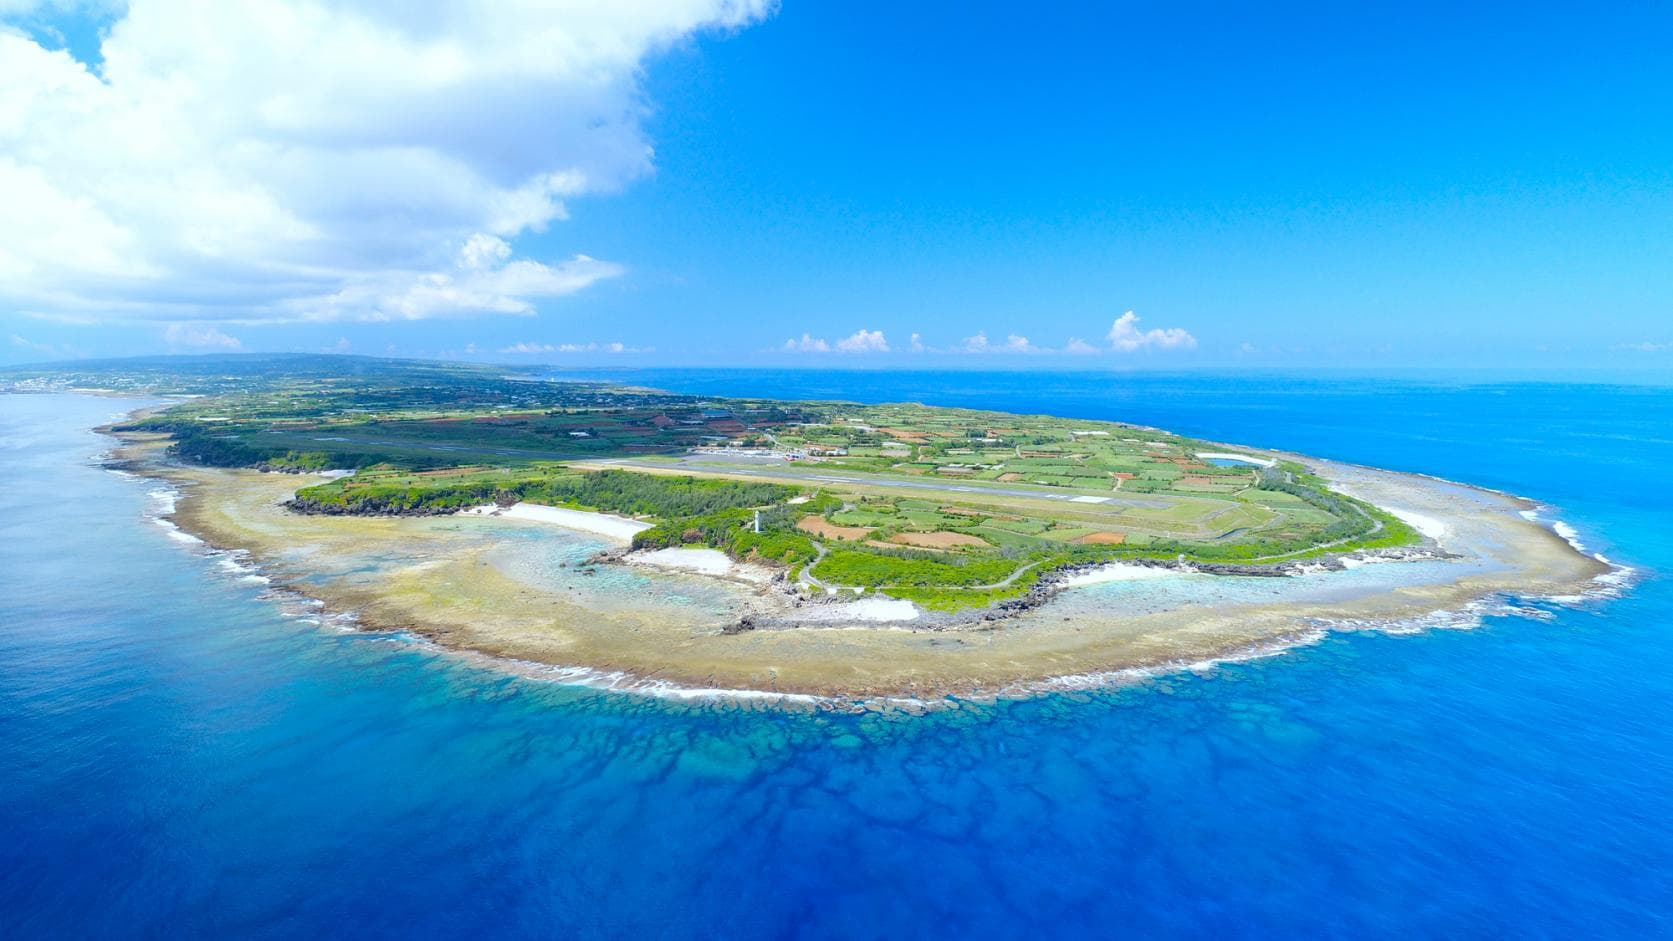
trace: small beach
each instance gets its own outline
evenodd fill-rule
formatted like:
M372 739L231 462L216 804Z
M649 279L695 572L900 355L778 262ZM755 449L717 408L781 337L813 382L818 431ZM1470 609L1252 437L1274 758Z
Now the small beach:
M610 514L525 503L517 503L507 507L488 505L464 511L463 515L490 516L503 519L520 520L551 525L574 531L601 535L618 542L629 542L634 534L649 528L653 524Z

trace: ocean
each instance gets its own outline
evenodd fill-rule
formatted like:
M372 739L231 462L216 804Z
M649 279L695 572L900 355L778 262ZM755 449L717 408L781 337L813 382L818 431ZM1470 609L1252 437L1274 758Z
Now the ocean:
M1510 490L1545 502L1587 547L1637 571L1624 596L1411 634L1341 633L1283 654L1104 689L993 703L956 702L924 715L778 708L758 702L642 697L517 678L400 637L346 632L154 520L168 498L155 483L100 468L109 441L90 431L134 403L77 395L0 396L0 937L12 938L413 936L755 938L1114 936L1147 937L1640 937L1673 935L1673 590L1673 387L1391 378L644 370L620 377L681 391L961 405L1134 421L1208 438L1278 447Z

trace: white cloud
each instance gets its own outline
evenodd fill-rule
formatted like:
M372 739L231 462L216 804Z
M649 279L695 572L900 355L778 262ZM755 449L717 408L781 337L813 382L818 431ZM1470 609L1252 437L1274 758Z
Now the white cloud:
M162 337L169 346L178 348L236 350L243 348L240 340L223 332L212 326L201 324L174 323L167 326Z
M71 356L78 355L78 351L68 344L58 345L32 340L18 334L14 333L9 336L10 345L14 348L32 353L56 356Z
M830 352L830 344L824 339L811 337L808 333L804 333L799 340L794 339L786 340L781 349L787 352L814 353Z
M958 351L966 353L1038 353L1051 351L1032 345L1027 337L1010 333L1002 343L995 343L989 340L984 331L980 331L964 340Z
M1647 353L1655 353L1669 348L1668 344L1650 341L1617 345L1617 349Z
M1079 338L1070 338L1066 344L1063 351L1070 354L1081 355L1096 354L1099 349Z
M1109 342L1116 351L1127 352L1151 349L1194 349L1198 342L1189 332L1181 328L1162 328L1140 331L1137 325L1140 318L1132 311L1127 311L1115 320L1108 335Z
M834 343L804 332L801 337L787 340L777 349L781 352L808 353L888 353L890 348L883 331L862 329Z
M499 348L498 352L504 354L543 354L562 353L566 354L600 352L613 354L654 352L653 348L632 347L620 341L600 344L596 342L550 344L552 343L522 342Z
M923 342L919 333L914 332L910 336L910 350L915 353L923 352L927 349Z
M298 321L353 319L380 321L394 321L495 314L531 316L537 313L533 299L558 297L578 291L599 280L620 275L621 266L580 255L554 266L527 260L509 261L510 245L494 236L475 234L462 247L451 269L416 273L395 271L368 277L329 296L305 298L281 303L279 320Z
M841 340L836 343L836 348L839 352L862 353L879 353L888 352L890 348L882 330L868 331L862 328L850 336Z
M643 60L701 30L739 28L769 13L771 0L654 0L601 4L508 0L205 3L192 0L132 0L104 31L99 72L0 25L0 241L0 304L18 310L109 319L212 320L391 319L527 312L542 298L558 297L622 272L620 266L578 255L567 261L516 258L511 241L566 217L566 200L614 191L651 171L653 151L641 126L649 108L639 88ZM32 4L2 0L0 15L29 15Z

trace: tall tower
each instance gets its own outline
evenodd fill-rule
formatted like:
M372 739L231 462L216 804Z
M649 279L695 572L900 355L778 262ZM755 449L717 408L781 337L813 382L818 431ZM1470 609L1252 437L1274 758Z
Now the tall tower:
M753 526L753 532L757 534L761 533L761 513L759 509L754 511Z

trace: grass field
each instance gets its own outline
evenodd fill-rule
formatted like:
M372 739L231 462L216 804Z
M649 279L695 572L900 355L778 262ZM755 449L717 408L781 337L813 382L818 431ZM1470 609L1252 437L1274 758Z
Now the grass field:
M1040 572L1069 561L1142 556L1254 562L1417 541L1408 527L1325 487L1293 465L1269 468L1197 457L1236 450L1132 425L924 406L702 398L592 383L509 381L481 371L430 367L406 375L397 370L357 376L282 375L266 383L247 379L135 424L172 434L178 456L211 465L295 469L352 468L359 473L299 494L300 502L322 512L433 512L491 501L523 500L629 513L657 523L639 536L643 545L706 544L742 557L778 561L828 586L871 588L940 606L982 603L1027 589ZM762 510L763 531L754 532L756 510Z

